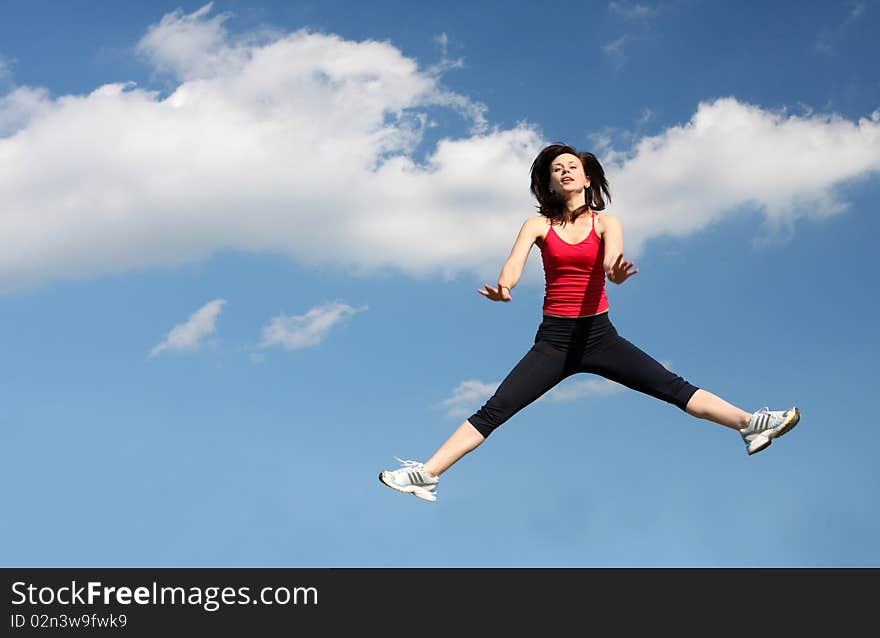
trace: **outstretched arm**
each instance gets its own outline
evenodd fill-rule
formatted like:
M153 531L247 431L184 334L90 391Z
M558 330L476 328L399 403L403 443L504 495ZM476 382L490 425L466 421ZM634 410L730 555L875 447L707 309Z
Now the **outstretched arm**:
M609 280L617 284L622 284L631 276L637 273L638 269L630 270L635 266L634 262L624 261L623 244L623 231L621 221L614 215L604 215L602 219L603 227L604 257L604 269Z
M510 291L518 282L520 278L532 246L540 233L542 219L533 217L526 220L523 224L509 256L500 274L497 288L486 284L485 290L477 289L478 292L493 301L511 301Z

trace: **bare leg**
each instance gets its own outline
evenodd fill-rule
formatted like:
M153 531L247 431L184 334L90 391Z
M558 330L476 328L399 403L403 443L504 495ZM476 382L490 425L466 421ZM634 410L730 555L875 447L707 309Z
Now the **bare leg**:
M424 469L431 474L438 477L463 457L483 443L485 437L466 419L424 465ZM744 428L748 425L751 414L731 404L714 394L699 388L689 401L686 407L687 413L698 418L705 419L738 430Z
M751 414L731 404L714 394L699 388L687 403L686 412L695 417L708 420L734 429L740 430L748 426Z
M482 443L486 439L467 419L457 429L424 465L424 469L429 473L435 476L439 476L455 463Z

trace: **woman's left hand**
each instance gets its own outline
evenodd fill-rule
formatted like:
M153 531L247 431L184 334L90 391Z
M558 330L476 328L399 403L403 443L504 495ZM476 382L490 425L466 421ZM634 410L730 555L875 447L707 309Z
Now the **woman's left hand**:
M485 284L486 290L477 289L477 292L493 301L511 302L510 287L500 285L496 288L488 284Z
M609 280L618 285L623 283L631 276L640 271L638 269L630 270L635 266L634 262L623 261L623 254L621 253L616 260L611 269L607 274Z

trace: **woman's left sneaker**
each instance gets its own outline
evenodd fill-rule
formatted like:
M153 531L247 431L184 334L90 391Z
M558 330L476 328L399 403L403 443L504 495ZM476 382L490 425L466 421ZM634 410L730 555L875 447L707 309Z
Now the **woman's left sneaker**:
M394 457L404 466L396 470L384 470L379 475L379 480L388 487L404 493L410 493L424 500L433 502L437 500L436 489L440 479L429 474L424 468L423 463L410 460L404 460Z
M746 428L739 431L746 445L748 454L751 455L762 450L770 445L773 439L780 437L796 426L800 418L800 412L796 406L784 411L770 411L767 406L752 414L749 424Z

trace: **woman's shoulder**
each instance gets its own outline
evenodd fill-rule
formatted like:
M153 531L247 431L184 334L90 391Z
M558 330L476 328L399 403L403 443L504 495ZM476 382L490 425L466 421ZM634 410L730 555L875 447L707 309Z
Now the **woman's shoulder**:
M543 215L539 214L528 217L523 223L522 228L525 229L536 232L541 231L548 226L548 218Z
M541 237L545 235L551 224L549 218L541 214L537 214L526 219L525 224L536 236Z
M602 211L594 211L596 224L600 227L607 225L620 224L620 219L616 215L612 214Z
M522 230L533 242L540 241L544 238L549 227L549 221L547 217L541 214L537 214L529 217L523 222Z

